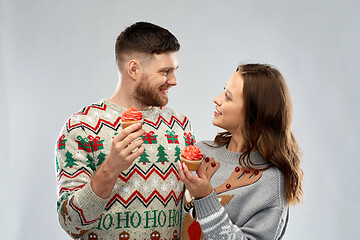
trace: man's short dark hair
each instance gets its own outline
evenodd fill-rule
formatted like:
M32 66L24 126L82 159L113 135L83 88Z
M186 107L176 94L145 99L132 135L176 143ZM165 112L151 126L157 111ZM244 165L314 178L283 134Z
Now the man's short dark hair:
M170 32L166 29L151 23L145 22L136 22L136 23L128 27L118 36L115 47L115 53L117 62L121 63L123 59L125 54L139 53L146 54L159 54L167 52L175 52L180 49L180 45L176 37Z

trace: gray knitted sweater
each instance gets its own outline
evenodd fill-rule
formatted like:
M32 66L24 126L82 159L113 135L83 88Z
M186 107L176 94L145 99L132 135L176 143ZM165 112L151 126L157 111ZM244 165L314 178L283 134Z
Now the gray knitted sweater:
M182 239L212 239L216 240L223 239L254 239L258 240L267 239L281 239L285 231L289 212L286 199L284 193L284 181L282 173L279 169L273 166L266 170L262 171L251 171L241 168L238 161L241 154L228 151L225 146L219 147L214 147L214 142L201 142L197 144L206 157L201 167L209 178L214 190L209 196L198 200L193 199L187 190L184 195L184 212L182 228ZM250 157L253 163L263 165L267 164L259 152L253 152Z

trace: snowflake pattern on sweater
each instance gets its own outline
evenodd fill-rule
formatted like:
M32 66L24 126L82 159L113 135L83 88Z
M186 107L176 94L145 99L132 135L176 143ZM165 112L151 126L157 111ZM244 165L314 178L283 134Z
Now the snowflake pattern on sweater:
M127 170L121 173L111 195L108 199L102 199L94 194L90 186L90 181L92 176L105 160L110 151L112 140L121 130L121 114L124 109L112 103L108 100L103 100L99 102L86 107L68 119L57 140L55 158L59 199L57 203L58 218L63 229L74 239L179 239L181 216L181 202L183 191L183 187L178 174L177 165L179 150L195 142L194 134L188 118L175 112L169 108L154 108L143 112L144 121L143 128L146 132L143 136L145 151Z

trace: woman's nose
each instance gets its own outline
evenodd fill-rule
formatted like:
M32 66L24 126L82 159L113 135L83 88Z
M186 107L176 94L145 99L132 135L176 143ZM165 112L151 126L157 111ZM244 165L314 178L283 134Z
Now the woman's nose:
M214 103L217 105L221 105L221 94L219 95L218 96L214 98Z

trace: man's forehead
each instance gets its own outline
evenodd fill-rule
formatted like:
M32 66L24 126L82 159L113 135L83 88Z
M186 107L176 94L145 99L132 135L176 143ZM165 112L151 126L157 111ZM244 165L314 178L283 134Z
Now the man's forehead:
M151 62L157 65L170 67L173 68L177 68L178 66L178 60L176 54L176 52L164 52L166 53L154 54Z

